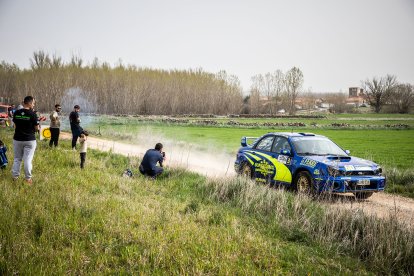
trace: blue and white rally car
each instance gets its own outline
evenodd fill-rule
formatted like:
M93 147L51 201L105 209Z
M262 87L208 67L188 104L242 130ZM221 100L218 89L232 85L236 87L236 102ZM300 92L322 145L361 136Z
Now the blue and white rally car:
M235 169L237 173L255 179L256 181L268 183L275 185L284 185L294 188L299 192L310 193L330 192L341 193L353 193L357 198L365 199L371 196L374 192L383 191L385 187L386 181L380 166L373 162L359 158L350 156L348 150L344 150L326 137L309 133L268 133L259 138L251 137L243 137L241 143L242 147L238 151L235 163ZM256 139L252 144L248 144L248 139Z

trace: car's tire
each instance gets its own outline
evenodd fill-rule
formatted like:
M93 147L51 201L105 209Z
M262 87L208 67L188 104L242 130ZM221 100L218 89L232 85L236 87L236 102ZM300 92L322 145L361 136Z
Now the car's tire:
M247 163L244 163L241 168L240 173L240 175L250 179L252 178L252 170L251 166Z
M373 192L357 192L359 193L354 193L355 198L360 200L367 199L373 195Z
M294 180L294 187L297 193L306 194L313 194L315 191L313 178L311 176L309 172L305 171L300 171L296 176Z

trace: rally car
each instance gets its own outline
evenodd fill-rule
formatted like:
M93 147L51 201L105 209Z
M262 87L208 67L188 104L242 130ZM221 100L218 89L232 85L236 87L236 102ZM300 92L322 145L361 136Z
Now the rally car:
M235 163L235 169L238 174L253 178L257 181L277 185L285 185L303 193L319 193L323 192L352 193L358 198L365 199L371 196L374 192L383 191L386 184L386 180L379 165L371 161L351 156L349 151L341 148L327 137L310 133L268 133L259 138L251 137L243 137L241 143L242 147L238 151ZM253 143L248 144L249 139L255 139Z

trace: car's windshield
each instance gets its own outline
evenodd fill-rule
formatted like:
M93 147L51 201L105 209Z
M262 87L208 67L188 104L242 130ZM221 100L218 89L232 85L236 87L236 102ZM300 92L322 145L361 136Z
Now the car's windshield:
M293 137L292 139L293 145L298 155L328 155L343 156L347 156L343 150L330 140L326 138L322 137Z
M3 106L0 106L0 113L7 113L7 107Z

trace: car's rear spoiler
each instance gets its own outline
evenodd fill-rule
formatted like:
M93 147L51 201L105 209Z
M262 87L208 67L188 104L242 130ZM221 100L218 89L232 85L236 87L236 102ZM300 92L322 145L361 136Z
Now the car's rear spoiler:
M242 137L241 142L241 146L246 147L246 146L250 146L255 142L258 137ZM250 144L249 142L250 140Z

